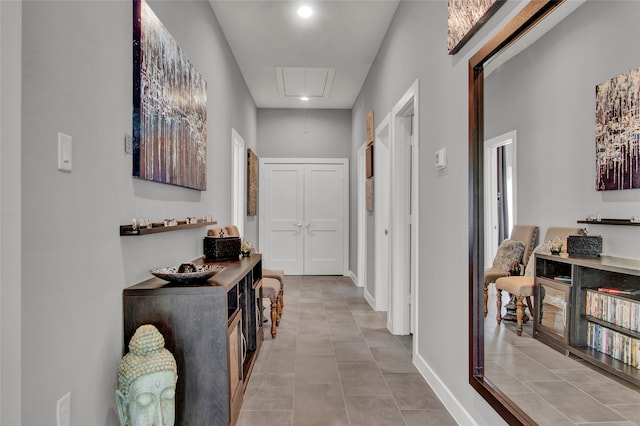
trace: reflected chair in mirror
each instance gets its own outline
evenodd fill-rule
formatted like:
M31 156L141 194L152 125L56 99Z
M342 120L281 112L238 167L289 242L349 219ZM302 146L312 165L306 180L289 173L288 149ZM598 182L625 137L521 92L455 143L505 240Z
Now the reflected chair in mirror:
M262 267L262 278L263 296L270 299L271 303L271 317L272 325L271 330L272 338L276 337L276 326L279 326L284 306L284 271L280 269ZM230 225L232 226L213 228L208 231L208 236L219 236L223 237L228 236L240 237L239 231L236 225ZM255 253L255 246L251 251Z
M532 252L536 244L538 235L538 227L529 225L514 225L509 239L502 243L496 254L492 267L484 269L484 315L486 318L488 311L487 305L488 301L488 289L490 284L495 282L498 278L510 276L513 269L512 264L514 260L518 262L520 274L524 273L524 265L526 265ZM515 241L524 243L524 249L521 259L517 259L512 256L516 254L508 249L513 245L508 242Z
M559 239L563 241L563 249L566 253L566 240L569 235L577 235L581 233L582 228L565 227L550 227L546 232L541 244L533 250L533 254L529 257L525 271L524 276L507 276L499 278L495 281L496 290L497 294L496 301L497 312L496 319L499 325L501 323L502 297L502 291L506 291L516 297L516 332L518 336L522 336L522 327L525 316L525 302L533 319L535 316L535 310L532 303L531 298L535 293L535 253L543 253L550 254L550 250L551 242Z

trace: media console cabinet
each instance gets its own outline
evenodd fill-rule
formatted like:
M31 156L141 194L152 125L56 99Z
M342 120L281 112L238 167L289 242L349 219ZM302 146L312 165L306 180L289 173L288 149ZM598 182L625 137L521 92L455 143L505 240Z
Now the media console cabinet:
M209 263L222 264L225 268L206 281L195 284L182 285L172 284L155 277L127 288L123 289L124 353L128 352L128 344L136 329L143 324L153 324L165 338L165 348L173 354L177 362L178 376L176 395L176 425L201 425L205 426L232 425L236 423L248 380L263 342L263 321L261 277L262 273L261 254L253 254L234 261L205 262L202 258L197 263Z
M534 337L566 353L570 353L636 385L640 385L640 295L632 294L640 288L640 260L620 258L611 256L587 257L573 257L564 253L560 255L535 254L536 277Z

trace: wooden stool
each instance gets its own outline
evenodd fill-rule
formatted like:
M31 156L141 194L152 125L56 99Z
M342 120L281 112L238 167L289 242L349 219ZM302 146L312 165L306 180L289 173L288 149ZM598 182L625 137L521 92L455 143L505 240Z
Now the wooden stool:
M276 336L276 326L279 325L278 311L279 301L280 288L280 284L278 280L273 278L262 278L263 297L269 298L271 302L271 335L274 340Z

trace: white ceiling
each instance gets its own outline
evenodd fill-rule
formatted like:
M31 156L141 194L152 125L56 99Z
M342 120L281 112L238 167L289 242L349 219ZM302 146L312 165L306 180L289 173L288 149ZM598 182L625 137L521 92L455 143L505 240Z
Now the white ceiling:
M255 102L258 108L317 108L350 109L359 93L397 7L399 0L310 0L306 2L315 12L306 20L297 16L297 8L304 2L291 0L209 0ZM310 98L307 102L299 99L300 94L306 94Z

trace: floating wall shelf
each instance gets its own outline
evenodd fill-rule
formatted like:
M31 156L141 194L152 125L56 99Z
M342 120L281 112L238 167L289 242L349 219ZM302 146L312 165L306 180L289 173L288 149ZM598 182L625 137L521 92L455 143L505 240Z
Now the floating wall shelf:
M604 219L604 218L599 221L597 220L578 220L577 223L582 224L606 225L617 225L636 226L640 226L640 222L633 222L628 219Z
M178 224L174 226L164 226L164 222L157 223L153 223L151 228L142 228L134 231L132 225L120 225L120 236L138 236L166 232L175 231L193 228L203 227L217 224L217 221L191 223L187 224L186 221L178 221Z

